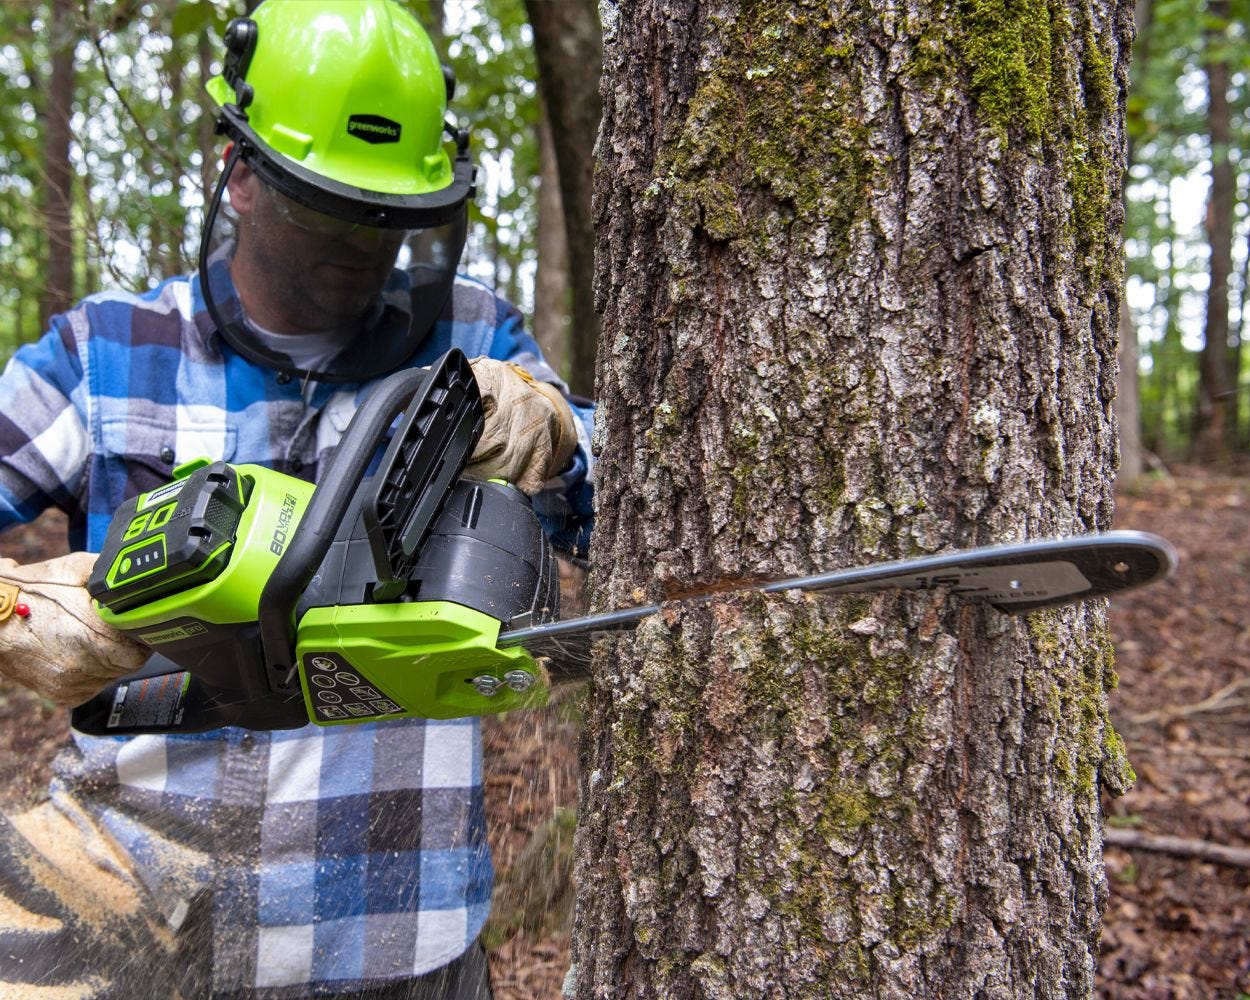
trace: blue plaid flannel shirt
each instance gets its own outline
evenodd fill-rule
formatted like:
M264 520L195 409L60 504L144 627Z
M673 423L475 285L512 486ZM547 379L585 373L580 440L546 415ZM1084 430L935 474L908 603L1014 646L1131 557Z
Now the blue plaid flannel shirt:
M443 722L413 720L267 733L230 729L195 735L96 739L79 733L57 762L52 797L76 797L128 851L155 907L176 927L195 902L212 898L214 991L278 996L330 988L347 991L426 973L456 958L477 938L489 911L492 877L483 806L481 737L477 719ZM337 442L369 385L316 384L306 399L300 383L242 359L220 338L204 308L197 277L173 279L141 297L117 292L92 296L61 317L38 343L19 349L0 379L0 528L31 519L52 504L69 513L71 548L99 551L114 509L125 499L167 481L174 466L198 457L257 464L314 480L322 455ZM470 279L460 278L445 311L412 363L429 364L450 348L521 363L540 379L559 383L513 308ZM536 508L558 544L585 551L590 522L590 408L574 405L581 443L570 469L536 498Z

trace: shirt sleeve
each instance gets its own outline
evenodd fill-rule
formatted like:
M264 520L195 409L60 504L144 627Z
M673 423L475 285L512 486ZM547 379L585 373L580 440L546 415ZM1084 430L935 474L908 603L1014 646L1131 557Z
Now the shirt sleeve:
M552 384L560 390L573 415L578 438L578 445L566 469L549 481L545 489L533 498L534 508L555 547L583 558L587 557L593 520L594 458L591 444L595 409L594 402L571 397L567 385L547 362L537 342L525 329L522 315L516 308L498 299L498 312L495 333L489 353L490 357L515 363L523 367L538 380Z
M18 349L0 376L0 530L31 520L51 505L73 514L91 448L86 418L83 370L69 315L54 316L50 330L37 342Z

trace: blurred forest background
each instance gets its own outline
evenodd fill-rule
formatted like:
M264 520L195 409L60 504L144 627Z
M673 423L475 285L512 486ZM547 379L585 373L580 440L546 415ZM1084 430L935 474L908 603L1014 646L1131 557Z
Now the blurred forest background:
M221 143L212 131L202 82L217 71L222 32L230 17L246 12L250 0L11 0L0 4L0 64L10 97L0 108L0 361L45 329L48 315L90 292L106 288L142 289L193 266L202 204L218 168ZM1174 461L1216 462L1250 451L1250 367L1247 363L1247 288L1250 277L1250 92L1250 0L1139 0L1129 108L1130 160L1126 186L1126 307L1123 318L1124 481ZM589 218L589 193L600 55L594 0L408 0L457 72L455 115L471 126L482 173L466 269L523 307L541 341L579 392L591 394L595 324L589 288L593 247Z

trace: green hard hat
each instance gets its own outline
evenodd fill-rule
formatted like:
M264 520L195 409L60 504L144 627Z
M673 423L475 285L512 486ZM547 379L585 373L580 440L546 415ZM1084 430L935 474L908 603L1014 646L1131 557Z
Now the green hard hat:
M217 129L245 147L241 156L268 183L297 202L338 217L374 226L409 228L441 223L448 212L460 210L473 192L473 171L467 155L467 132L456 133L458 152L454 166L443 145L446 105L451 83L429 37L413 15L392 0L265 0L250 17L233 20L226 33L227 54L222 74L209 81L206 89L221 110Z
M226 54L221 75L209 81L207 90L218 106L217 131L232 141L207 209L200 247L200 286L207 311L225 343L251 361L302 379L357 383L412 363L451 297L466 236L469 200L473 197L475 170L469 155L469 131L443 124L453 82L416 18L393 0L265 0L250 17L233 19L226 31ZM281 301L283 329L262 330L248 313L232 275L243 241L236 210L225 197L238 164L244 164L272 191L274 218L265 224L284 227L285 235L324 256L330 244L340 256L394 250L389 274L374 273L344 296L325 298L292 291L291 275L273 274L266 284L270 301ZM307 357L271 335L291 332L317 332L336 347L324 357ZM370 251L351 248L367 234ZM455 140L452 157L444 146L444 135Z

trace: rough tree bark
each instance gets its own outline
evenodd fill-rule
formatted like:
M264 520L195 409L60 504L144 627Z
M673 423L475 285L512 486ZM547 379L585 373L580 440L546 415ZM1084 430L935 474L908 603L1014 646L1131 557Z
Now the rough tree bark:
M569 384L575 392L592 396L599 323L593 296L595 234L591 213L595 141L600 119L599 83L602 60L601 32L595 0L564 0L554 3L543 0L525 0L533 34L540 89L548 114L555 148L566 228L571 300L568 359Z
M1023 3L638 0L605 7L604 115L596 193L597 303L602 312L596 602L618 604L705 584L920 554L955 546L1105 529L1111 524L1124 101L1132 6L1121 0ZM588 705L576 867L575 992L577 997L1071 997L1091 994L1104 889L1099 784L1121 789L1132 776L1105 707L1114 678L1103 605L1094 603L1016 620L936 594L845 599L726 597L690 613L664 615L602 655Z

